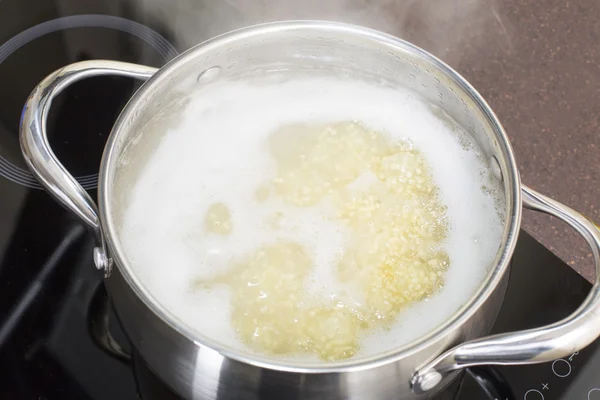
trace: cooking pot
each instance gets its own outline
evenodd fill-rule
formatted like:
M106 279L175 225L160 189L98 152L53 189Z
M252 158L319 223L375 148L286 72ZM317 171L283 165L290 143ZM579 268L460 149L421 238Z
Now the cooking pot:
M551 325L525 331L501 334L487 337L499 310L507 284L510 260L518 237L523 206L555 216L573 227L589 244L600 277L600 233L594 224L573 210L522 185L508 138L495 114L470 84L443 62L416 46L386 34L356 26L328 22L298 21L259 25L231 32L205 42L185 52L160 69L120 62L101 60L79 62L60 69L43 80L28 98L22 116L20 135L22 149L28 166L48 191L89 226L95 238L94 263L105 273L105 285L120 322L132 344L153 371L185 399L254 399L263 398L304 399L412 399L431 398L454 378L462 368L487 364L503 365L540 363L567 356L591 343L600 335L600 286L598 278L586 300L572 315ZM494 176L502 185L506 207L502 243L486 278L470 299L445 322L427 335L395 350L369 359L349 360L317 366L241 353L194 333L156 302L129 265L117 235L117 223L120 213L118 198L124 187L117 184L116 176L124 150L134 139L144 141L144 135L138 136L150 119L198 86L214 80L280 68L320 69L365 71L380 79L401 84L442 109L467 130L479 146ZM104 151L99 175L98 206L61 164L50 149L45 125L53 98L75 81L99 75L117 75L146 80L118 117Z

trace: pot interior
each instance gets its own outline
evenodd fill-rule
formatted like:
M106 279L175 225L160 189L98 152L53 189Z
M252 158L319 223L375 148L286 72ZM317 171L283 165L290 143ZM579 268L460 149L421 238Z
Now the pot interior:
M361 79L403 87L415 93L435 110L443 110L441 117L461 126L472 139L490 171L489 179L497 181L502 193L496 208L502 215L503 233L495 259L487 267L487 275L473 295L444 322L428 333L399 347L376 354L327 364L328 368L353 364L414 351L452 330L465 321L496 287L507 267L520 221L519 180L515 162L507 137L495 116L484 101L468 83L443 63L422 50L396 38L370 30L342 24L311 22L296 22L265 25L233 32L208 41L179 56L161 70L137 92L117 121L106 149L101 173L99 202L109 248L117 267L142 300L166 322L190 339L229 354L240 354L245 359L273 361L269 358L238 349L231 349L189 328L158 301L139 278L127 257L119 235L132 186L163 139L166 130L177 126L192 96L201 96L204 89L222 80L251 80L276 71L301 75L330 74L350 79L360 75ZM296 362L279 360L283 364ZM128 157L134 151L136 157Z

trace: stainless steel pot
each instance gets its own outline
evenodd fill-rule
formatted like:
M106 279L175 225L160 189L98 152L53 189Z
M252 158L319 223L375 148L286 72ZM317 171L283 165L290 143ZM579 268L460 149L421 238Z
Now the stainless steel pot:
M493 112L471 85L444 63L419 48L389 35L355 26L326 22L301 21L259 25L223 35L196 46L160 69L112 61L84 61L67 66L46 77L34 90L26 103L21 122L21 146L30 169L51 194L88 225L96 238L95 265L105 272L105 284L122 325L132 343L155 373L183 397L190 399L254 399L276 395L280 398L357 399L426 399L448 384L461 368L486 364L523 364L544 362L567 356L594 341L600 334L600 282L596 282L584 303L569 317L554 324L536 329L485 337L494 322L505 292L510 261L520 227L522 206L555 216L572 226L590 245L598 273L600 269L600 233L594 225L580 214L522 185L508 138ZM260 69L287 67L331 69L342 68L368 72L381 79L402 84L443 109L469 132L481 148L497 179L502 181L506 204L506 214L502 245L486 279L469 301L448 320L428 335L392 352L367 360L340 362L319 367L281 362L234 351L208 338L194 334L157 303L135 275L125 258L117 234L119 188L115 179L123 151L150 119L172 102L185 96L191 88L208 80L234 76ZM52 99L73 82L96 75L118 75L147 80L132 98L115 123L104 153L100 170L98 207L56 158L49 146L45 126Z

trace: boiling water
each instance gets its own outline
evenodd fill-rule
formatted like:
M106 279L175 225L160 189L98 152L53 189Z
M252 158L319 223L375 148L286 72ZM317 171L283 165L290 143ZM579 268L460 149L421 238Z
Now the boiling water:
M470 297L481 282L498 249L502 231L498 198L499 190L489 178L488 170L476 147L461 130L410 92L361 82L328 78L304 78L277 82L222 82L209 85L190 98L177 124L165 132L156 150L150 155L129 194L120 232L126 255L142 281L157 300L171 311L182 323L224 345L250 352L232 323L235 300L234 286L222 283L207 285L228 273L237 274L236 266L259 248L283 241L301 244L313 264L304 289L313 295L334 298L347 297L348 304L361 304L365 299L338 280L333 267L348 248L348 229L336 219L330 203L323 201L301 207L273 194L264 184L275 179L281 166L272 156L273 133L294 125L328 126L343 121L357 121L358 126L388 135L390 141L403 142L424 157L434 183L439 189L439 201L446 207L444 218L447 228L439 247L449 259L449 267L443 278L444 286L425 300L406 306L391 323L361 334L357 357L368 356L395 348L422 336L443 322ZM370 184L370 177L363 174L351 184L358 187ZM302 353L277 357L315 358ZM136 158L134 145L126 157Z

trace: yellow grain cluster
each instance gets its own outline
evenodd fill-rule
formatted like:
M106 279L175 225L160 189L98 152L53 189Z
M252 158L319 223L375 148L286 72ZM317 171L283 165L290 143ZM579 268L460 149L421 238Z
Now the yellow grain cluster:
M254 348L278 354L313 352L325 359L334 359L350 357L354 354L358 346L359 332L362 326L359 319L352 310L341 304L319 304L308 297L305 291L306 278L313 266L312 259L303 247L293 242L282 242L258 249L232 271L214 281L227 284L232 288L233 304L232 323L243 341Z
M351 238L336 267L337 278L365 299L359 305L340 297L330 301L310 294L306 290L306 279L314 265L309 253L297 243L281 242L257 249L227 274L212 281L230 284L233 294L233 308L232 323L243 341L253 348L269 353L282 354L313 353L325 360L336 360L352 357L360 348L360 336L370 329L388 327L406 306L430 296L443 285L444 273L449 265L448 255L439 249L447 231L445 212L424 157L405 142L394 141L380 133L353 121L323 126L297 126L287 127L273 134L270 143L271 154L277 164L277 176L270 184L257 188L257 201L265 201L269 195L281 196L288 204L299 207L309 207L328 200L338 212L334 219L347 227Z

